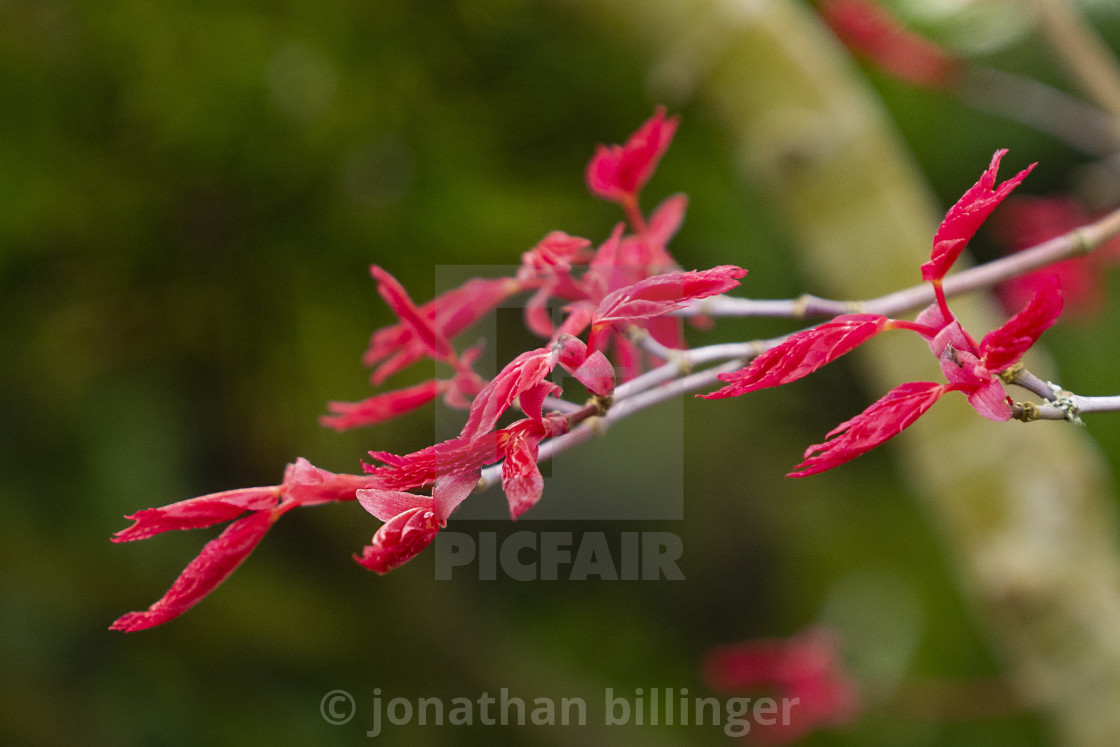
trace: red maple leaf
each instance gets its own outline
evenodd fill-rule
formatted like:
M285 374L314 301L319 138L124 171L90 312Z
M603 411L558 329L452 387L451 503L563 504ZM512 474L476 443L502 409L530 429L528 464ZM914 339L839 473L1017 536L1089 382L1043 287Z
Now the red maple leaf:
M652 118L648 120L622 145L600 145L587 167L586 178L589 189L595 195L603 199L618 202L637 199L637 194L648 180L671 142L678 124L678 117L666 118L664 107L659 107Z

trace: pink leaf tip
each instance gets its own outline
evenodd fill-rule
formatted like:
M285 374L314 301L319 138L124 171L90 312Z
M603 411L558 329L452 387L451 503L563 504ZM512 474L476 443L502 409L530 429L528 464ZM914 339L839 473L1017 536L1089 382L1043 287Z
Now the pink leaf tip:
M923 281L938 281L943 278L959 256L964 247L991 213L1030 172L1036 164L1032 164L997 187L995 185L1000 162L1007 149L999 149L994 155L988 168L974 185L949 210L935 235L930 260L921 266Z
M678 117L667 118L664 107L658 107L653 117L648 120L622 145L600 146L588 165L586 173L587 184L593 194L603 199L618 202L635 199L638 193L651 176L659 161L671 142L678 124Z

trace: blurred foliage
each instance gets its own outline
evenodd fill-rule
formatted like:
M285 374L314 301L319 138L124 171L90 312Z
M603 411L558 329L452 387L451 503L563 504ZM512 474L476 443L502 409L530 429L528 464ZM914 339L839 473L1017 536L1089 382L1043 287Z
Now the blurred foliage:
M866 636L853 665L880 679L994 677L999 670L963 604L933 533L904 493L887 449L813 483L782 479L803 448L872 398L841 364L808 385L759 394L747 408L684 402L685 522L520 523L517 527L587 531L673 531L684 540L683 583L434 582L431 553L381 579L349 561L378 525L353 504L299 512L279 523L243 568L193 612L163 628L126 637L105 629L119 614L151 604L213 533L193 532L120 547L107 541L129 512L220 489L278 482L285 463L300 455L327 469L353 472L368 449L412 450L431 440L432 411L364 433L333 434L315 424L327 399L360 399L369 391L359 359L370 331L390 321L365 270L375 260L422 298L431 295L436 265L509 264L551 229L603 240L619 214L585 194L581 172L596 143L622 140L659 103L639 49L560 3L233 1L7 0L0 3L0 307L6 363L0 368L0 485L5 519L0 526L0 740L7 744L344 744L364 740L376 687L389 697L471 697L507 687L514 696L584 696L595 725L605 688L685 687L700 695L698 660L708 647L753 636L787 635L816 620L838 620ZM752 295L782 297L803 291L764 198L736 179L723 139L700 110L684 107L678 138L646 195L647 207L675 190L691 195L689 217L673 251L687 268L737 262L752 269L745 286ZM1048 139L868 72L944 202L949 204L986 164L995 141L1020 159L1043 161L1026 190L1057 191L1079 158ZM1045 743L1031 715L993 716L963 723L915 721L886 709L847 732L817 735L814 744ZM606 730L399 729L382 737L390 744L618 743L717 744L726 741L718 728ZM1048 335L1067 385L1086 393L1114 393L1115 304L1104 318ZM334 688L356 695L359 715L345 727L326 724L319 699ZM1089 424L1110 455L1120 453L1120 420L1099 416ZM643 466L621 461L601 478L604 501ZM726 323L705 339L737 339L786 327ZM1032 41L1026 37L1000 54L1029 66ZM507 535L508 522L480 527Z

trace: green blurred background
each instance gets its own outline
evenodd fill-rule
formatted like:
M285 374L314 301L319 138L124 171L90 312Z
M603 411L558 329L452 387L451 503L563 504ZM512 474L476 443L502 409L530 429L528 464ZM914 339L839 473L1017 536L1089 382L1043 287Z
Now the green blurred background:
M371 331L392 321L366 271L372 261L387 267L421 300L430 297L437 265L509 264L553 228L602 241L620 215L585 192L582 171L596 143L621 141L662 102L641 47L589 9L564 3L244 0L234 2L9 0L0 2L0 373L0 498L0 741L6 744L347 744L365 741L376 687L387 697L471 697L505 688L522 698L580 696L591 704L590 726L581 730L399 728L381 738L387 744L722 744L719 728L598 728L603 691L672 686L704 695L698 660L712 646L757 636L785 636L821 619L855 632L856 668L888 702L900 681L984 681L1000 673L959 594L937 539L903 490L888 448L812 481L784 480L803 449L874 398L843 363L818 374L815 385L771 392L746 405L684 402L684 521L534 523L530 514L515 529L675 532L684 541L683 582L435 582L431 553L382 578L350 561L378 524L352 503L296 512L278 524L240 570L199 607L164 627L128 636L106 630L114 618L156 600L214 531L180 533L126 546L108 542L128 512L212 491L278 482L285 464L300 455L329 470L354 472L368 449L407 452L432 442L434 408L368 431L337 434L316 425L328 399L357 400L370 393L360 357ZM645 195L646 206L678 190L690 194L691 209L672 251L687 269L734 262L751 269L743 291L757 297L788 297L806 290L764 196L736 177L726 139L702 107L685 105L677 138ZM1082 157L1044 136L867 71L945 206L971 184L996 147L1010 147L1016 164L1041 161L1023 192L1066 191ZM813 744L1047 744L1040 719L994 704L971 719L929 718L872 699L866 719L848 731L816 735ZM1117 393L1114 359L1120 306L1046 336L1066 386L1081 393ZM603 500L624 490L651 454L607 439L586 448L618 456L600 477ZM1062 83L1025 36L998 45L991 62ZM354 693L359 714L345 726L329 726L320 714L320 698L335 688ZM692 341L747 339L790 328L778 323L728 322ZM1120 452L1120 419L1098 416L1088 426L1113 461ZM1103 31L1120 40L1120 18L1101 13ZM509 523L460 527L509 533ZM420 370L392 381L404 385L431 374Z

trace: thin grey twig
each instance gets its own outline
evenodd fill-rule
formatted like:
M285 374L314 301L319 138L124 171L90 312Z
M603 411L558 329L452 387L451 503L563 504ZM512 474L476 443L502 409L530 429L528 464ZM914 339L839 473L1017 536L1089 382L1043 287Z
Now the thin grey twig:
M1045 420L1067 420L1079 423L1081 414L1120 411L1120 396L1082 396L1064 392L1057 400L1039 405L1032 403L1016 403L1013 408L1013 417L1024 421Z
M928 282L871 299L860 301L844 301L825 299L807 295L796 299L778 300L758 300L719 296L705 299L675 313L681 316L702 315L728 317L822 318L856 312L895 315L923 308L934 301L933 288ZM1120 233L1120 210L1116 210L1094 222L1020 252L948 276L943 283L946 296L951 297L993 286L1012 278L1074 256L1085 255Z
M724 343L684 350L671 349L653 339L650 335L639 330L631 335L637 346L667 362L617 386L606 413L583 420L569 433L546 440L539 446L538 461L542 461L605 432L610 425L638 411L699 389L716 385L720 373L734 371L786 339L788 335L740 343ZM865 301L849 302L824 299L808 295L796 299L759 301L719 296L706 299L676 313L680 315L703 314L714 316L771 316L795 318L829 317L844 313L859 312L891 315L923 307L934 301L933 287L926 283ZM1120 209L1100 220L1016 254L949 276L943 284L947 297L977 290L1075 255L1084 254L1120 233ZM1022 368L1004 378L1048 400L1047 404L1016 403L1014 416L1022 420L1047 419L1076 420L1078 413L1120 410L1120 397L1078 397L1045 382ZM583 411L586 406L551 397L546 399L545 407L569 415ZM502 465L498 463L483 469L479 485L481 489L500 481ZM715 366L693 373L695 367L718 362Z

